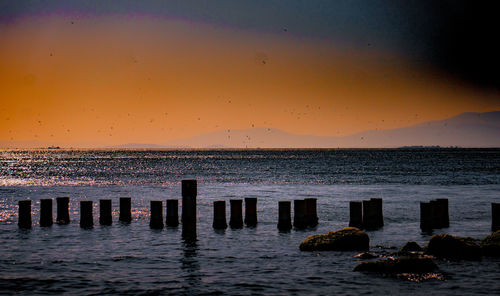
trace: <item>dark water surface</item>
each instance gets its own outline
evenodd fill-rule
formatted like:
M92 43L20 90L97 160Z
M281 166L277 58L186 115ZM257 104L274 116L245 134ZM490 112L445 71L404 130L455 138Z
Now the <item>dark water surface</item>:
M384 200L385 228L368 232L373 252L383 252L377 245L399 248L410 239L424 246L431 236L421 233L419 227L419 202L442 197L450 199L450 228L438 232L482 238L490 233L491 218L490 202L500 202L500 149L396 149L389 150L202 150L130 151L60 150L0 151L0 293L45 294L198 294L324 294L412 294L449 295L500 294L500 260L487 258L479 262L454 262L438 261L440 278L417 282L390 277L352 272L353 267L360 261L353 257L357 252L300 252L297 245L309 235L338 229L348 225L348 201L380 197ZM180 179L198 178L198 239L195 243L183 241L180 228L166 228L160 231L149 229L149 201L155 199L180 198ZM258 227L237 230L213 231L212 226L212 201L251 196L258 196ZM276 229L278 201L307 197L318 197L319 226L312 230L281 233ZM43 228L38 227L39 199L70 195L71 225ZM32 199L34 227L30 230L19 230L17 226L17 202L23 199ZM95 228L83 231L79 226L79 200L94 200ZM133 201L133 221L129 226L118 223L118 200L120 196L131 196ZM111 227L98 225L98 201L102 198L112 198L114 223Z

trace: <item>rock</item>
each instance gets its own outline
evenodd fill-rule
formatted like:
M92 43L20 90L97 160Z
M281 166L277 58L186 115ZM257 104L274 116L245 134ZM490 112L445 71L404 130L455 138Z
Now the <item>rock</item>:
M374 248L382 250L393 250L397 249L397 247L391 246L376 245L371 248Z
M338 251L369 250L369 238L367 234L357 228L351 227L347 227L337 231L331 231L325 234L308 236L299 246L301 251Z
M401 254L408 254L418 252L422 252L423 250L417 243L413 241L409 241L400 249L398 253Z
M495 232L486 237L481 243L481 247L484 255L487 256L496 257L500 257L500 230L499 230Z
M447 234L437 234L430 239L426 253L434 256L440 258L455 260L481 260L482 252L480 246L477 244L475 239L468 237L462 237L454 236Z
M431 258L427 257L403 257L399 258L391 258L384 260L363 262L357 265L354 269L354 271L367 272L394 273L424 273L432 271L438 268Z
M360 253L353 257L356 257L354 258L365 259L372 259L377 258L380 256L378 255L373 253L367 252L364 252Z

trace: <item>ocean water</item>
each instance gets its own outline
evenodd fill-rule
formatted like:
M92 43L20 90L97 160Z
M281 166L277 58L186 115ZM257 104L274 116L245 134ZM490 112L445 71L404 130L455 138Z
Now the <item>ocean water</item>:
M187 295L214 294L247 295L259 294L282 295L349 295L372 294L455 295L500 294L500 259L488 258L478 262L436 260L440 270L428 280L413 280L351 271L361 260L353 257L358 252L300 252L297 245L308 236L346 227L349 219L348 201L379 197L383 199L385 225L382 229L368 232L372 252L382 253L393 251L411 240L425 246L431 236L419 230L419 202L437 198L449 198L450 228L433 232L484 238L491 231L491 202L500 202L500 149L390 149L386 150L162 150L158 151L122 150L1 150L0 158L0 294L74 294ZM149 200L181 199L180 180L193 178L198 179L198 230L196 243L182 240L180 228L149 229ZM258 227L214 232L212 226L213 201L247 197L258 196ZM277 231L278 201L317 197L319 225L313 229L284 233ZM69 196L71 224L39 228L39 199ZM29 231L17 228L17 202L24 199L32 199L33 227ZM89 230L79 228L79 200L94 200L94 228ZM113 199L113 226L98 225L98 201L101 197ZM118 199L123 196L132 197L133 221L129 225L118 223ZM229 221L229 206L227 202L227 217Z

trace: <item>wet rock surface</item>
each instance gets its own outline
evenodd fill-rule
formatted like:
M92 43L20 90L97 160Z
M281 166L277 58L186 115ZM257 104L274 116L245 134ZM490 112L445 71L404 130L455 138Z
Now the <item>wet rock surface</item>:
M407 273L421 273L430 272L436 270L438 267L433 261L430 257L401 257L399 258L389 258L384 260L363 262L357 265L354 269L354 271L367 272L390 273L390 274Z
M412 241L408 241L399 251L399 254L409 254L414 253L423 252L423 248L419 246L416 242Z
M325 234L315 235L309 236L300 244L299 249L302 251L350 251L369 250L369 238L367 234L357 228L351 227L347 227L337 231L331 231Z
M453 260L480 260L482 256L482 251L480 246L477 242L477 240L469 237L463 237L455 236L447 234L438 234L431 237L426 252L426 254L432 255L438 258L448 259Z
M481 243L481 247L483 254L483 255L491 257L500 257L500 230L497 231L491 234L484 239L483 239Z
M368 252L364 252L360 253L353 257L364 260L366 259L370 259L379 258L380 256L374 253Z

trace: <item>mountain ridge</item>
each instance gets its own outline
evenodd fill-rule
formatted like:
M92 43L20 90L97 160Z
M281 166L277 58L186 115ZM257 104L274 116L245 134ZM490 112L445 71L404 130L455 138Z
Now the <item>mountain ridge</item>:
M192 148L205 148L211 146L230 148L394 148L406 146L446 146L473 147L500 147L500 110L482 113L474 112L467 112L445 119L425 122L406 127L384 130L369 130L345 136L337 137L306 135L295 135L275 128L257 128L234 130L224 130L207 133L188 138L169 141L164 143L165 146L188 146Z
M438 147L491 148L500 148L500 111L483 112L466 112L446 119L419 123L411 126L385 130L369 130L345 136L329 136L297 135L278 129L261 127L245 129L215 131L186 138L172 140L161 143L129 143L112 146L94 142L82 143L61 143L32 141L16 142L0 141L0 148L46 148L52 146L60 146L64 148L98 148L121 149L159 149L163 148L176 149L202 148L207 149L240 148L379 148L420 147Z

